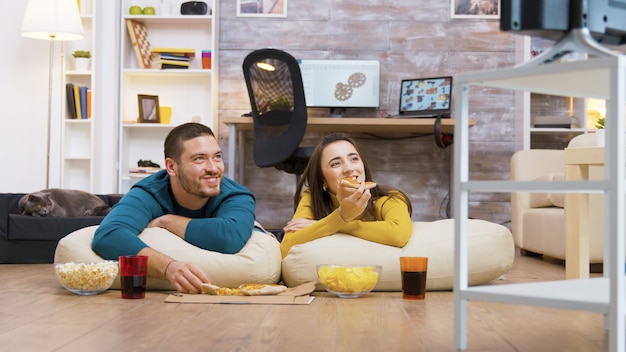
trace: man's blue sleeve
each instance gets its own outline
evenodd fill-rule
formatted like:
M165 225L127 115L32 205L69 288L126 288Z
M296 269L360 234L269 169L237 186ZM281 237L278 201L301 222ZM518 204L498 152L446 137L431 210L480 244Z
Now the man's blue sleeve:
M97 254L106 259L111 260L117 260L120 255L134 255L147 246L138 236L152 219L164 214L163 209L154 198L142 189L138 188L133 188L112 209L109 214L105 217L96 231L94 237L92 244L92 248Z
M231 195L222 200L212 214L206 214L210 217L199 219L192 219L187 226L185 234L185 240L190 243L198 247L208 250L229 254L233 254L239 252L251 236L254 225L256 204L254 198L250 193L240 193Z

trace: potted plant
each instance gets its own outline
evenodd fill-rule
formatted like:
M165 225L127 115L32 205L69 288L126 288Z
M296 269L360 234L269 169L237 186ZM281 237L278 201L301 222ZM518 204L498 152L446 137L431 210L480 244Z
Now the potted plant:
M74 64L75 70L80 71L87 71L89 68L89 64L91 56L91 55L90 51L86 50L77 50L72 53L72 55L74 58Z

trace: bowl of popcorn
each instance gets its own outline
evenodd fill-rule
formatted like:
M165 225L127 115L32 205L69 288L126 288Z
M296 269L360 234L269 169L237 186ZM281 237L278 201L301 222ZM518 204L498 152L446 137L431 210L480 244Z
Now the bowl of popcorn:
M65 263L55 263L54 265L56 276L63 287L72 292L79 295L94 295L109 289L118 275L119 269L118 261L107 261L95 263L91 262L72 261Z
M318 277L321 282L325 287L327 291L342 298L354 298L362 296L370 292L375 287L379 280L380 275L382 271L382 266L378 265L348 265L326 264L316 265Z

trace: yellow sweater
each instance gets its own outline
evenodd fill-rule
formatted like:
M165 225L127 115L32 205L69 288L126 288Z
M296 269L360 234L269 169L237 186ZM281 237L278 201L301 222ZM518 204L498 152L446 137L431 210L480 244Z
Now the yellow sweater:
M286 232L281 242L281 247L282 258L286 257L292 246L305 243L310 241L337 233L347 234L370 241L402 248L409 241L412 231L412 223L407 206L402 200L385 196L380 198L373 203L375 213L381 221L356 219L346 223L337 211L338 206L336 199L333 199L335 206L334 211L324 218L300 230ZM295 213L292 219L303 218L314 220L310 192L307 188L303 193Z

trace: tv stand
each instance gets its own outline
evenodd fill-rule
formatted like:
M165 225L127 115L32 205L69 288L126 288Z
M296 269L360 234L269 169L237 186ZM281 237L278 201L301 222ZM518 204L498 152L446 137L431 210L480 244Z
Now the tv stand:
M569 31L549 50L541 54L528 62L519 65L516 67L529 67L553 62L563 57L568 54L578 52L586 53L593 56L600 57L615 57L617 54L601 45L593 38L587 28L577 28Z

